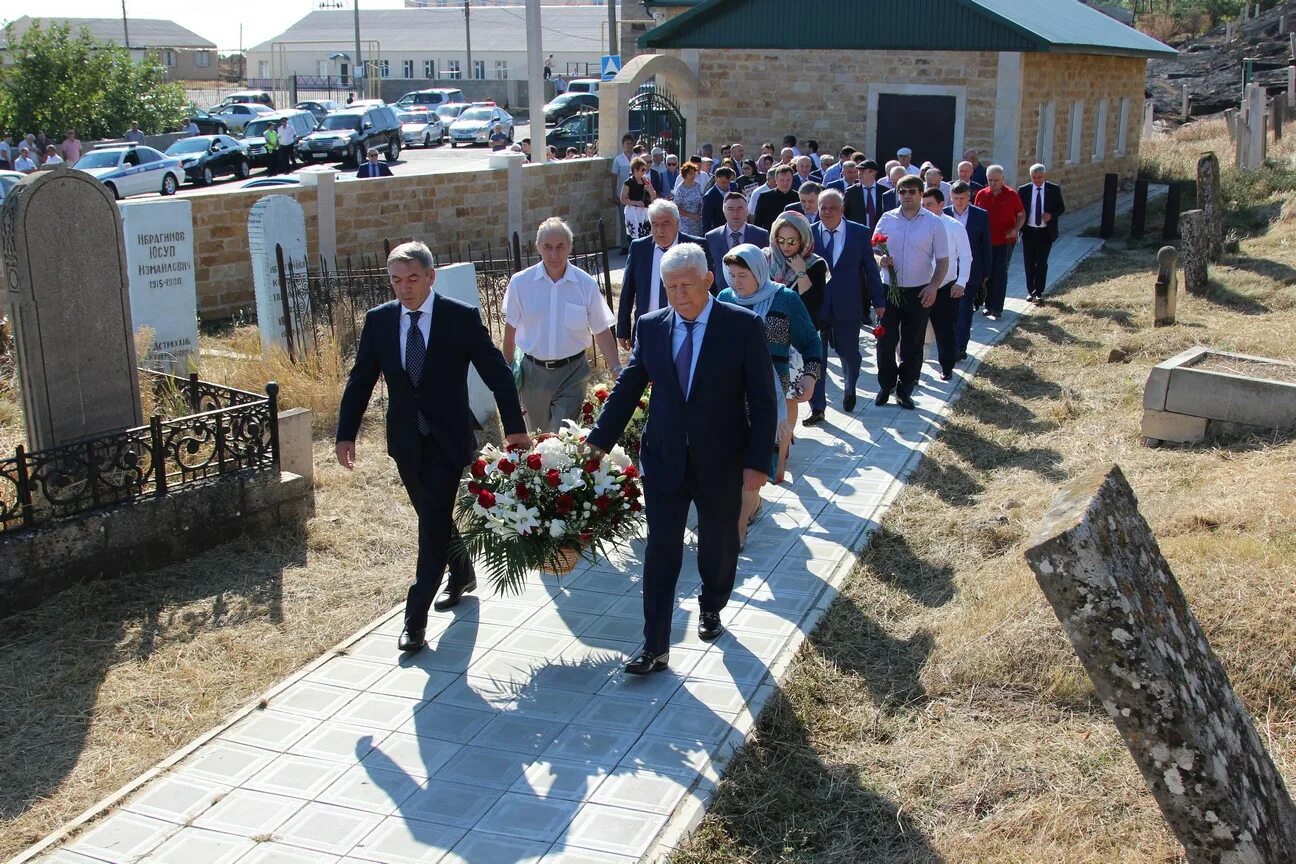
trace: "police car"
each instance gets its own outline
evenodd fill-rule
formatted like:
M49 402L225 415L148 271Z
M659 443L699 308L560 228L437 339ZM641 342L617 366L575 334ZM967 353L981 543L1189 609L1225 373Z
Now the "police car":
M128 144L97 148L83 155L73 167L93 176L105 185L115 198L151 192L159 192L163 195L174 195L185 175L181 160L144 145Z

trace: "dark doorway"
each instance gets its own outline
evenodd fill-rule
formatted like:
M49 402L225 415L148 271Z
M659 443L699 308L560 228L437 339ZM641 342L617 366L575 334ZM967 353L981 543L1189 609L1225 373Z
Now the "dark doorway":
M876 160L880 166L895 158L897 149L908 146L913 152L912 164L920 165L925 161L930 161L939 168L947 179L955 176L954 137L957 104L955 96L934 96L881 93L878 97L876 151Z

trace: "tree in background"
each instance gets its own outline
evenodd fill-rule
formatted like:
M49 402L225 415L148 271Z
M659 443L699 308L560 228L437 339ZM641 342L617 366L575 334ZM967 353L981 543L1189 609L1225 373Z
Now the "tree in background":
M85 28L75 35L65 23L42 27L39 19L17 39L11 25L5 29L10 64L0 67L0 131L23 133L43 130L57 141L66 129L76 129L81 140L120 137L134 119L148 135L179 129L188 104L181 86L165 81L165 70L151 55L136 63L127 49L112 42L95 40Z

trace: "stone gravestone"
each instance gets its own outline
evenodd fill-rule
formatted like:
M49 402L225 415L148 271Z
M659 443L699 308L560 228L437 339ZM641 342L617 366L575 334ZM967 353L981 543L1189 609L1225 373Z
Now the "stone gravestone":
M1158 264L1158 273L1155 289L1154 327L1171 325L1175 323L1178 291L1177 264L1178 253L1174 247L1166 246L1160 249L1157 256Z
M1209 252L1212 239L1207 217L1203 210L1196 209L1183 212L1180 217L1181 251L1185 289L1194 296L1204 296L1208 291L1208 266Z
M149 327L153 333L153 341L145 363L182 376L196 369L199 346L198 340L196 284L194 266L192 210L190 201L171 199L127 204L121 207L124 231L132 317L135 328Z
M1220 166L1218 158L1214 152L1206 151L1199 159L1197 166L1197 207L1204 212L1210 234L1210 245L1209 252L1210 260L1218 263L1222 257L1223 243L1223 227L1220 182Z
M438 267L433 287L437 294L480 308L480 298L475 266L469 262ZM484 425L497 411L494 395L473 367L469 369L468 384L470 406L479 423ZM511 363L513 358L506 358Z
M304 210L293 197L284 195L269 195L257 201L251 209L248 219L249 249L251 256L258 322L263 348L288 350L291 346L295 356L314 346L297 344L303 337L309 339L309 298L304 281L308 262ZM295 275L294 284L287 284L286 274L279 273L276 246L281 247L284 263Z
M12 316L29 450L46 449L143 424L122 228L117 204L102 183L85 173L62 167L30 175L12 188L4 201L0 225L8 307Z
M1185 848L1188 864L1287 864L1296 860L1296 810L1281 778L1191 610L1138 507L1136 497L1118 467L1110 465L1084 475L1062 490L1037 528L1026 553L1031 568L1153 794L1168 825Z

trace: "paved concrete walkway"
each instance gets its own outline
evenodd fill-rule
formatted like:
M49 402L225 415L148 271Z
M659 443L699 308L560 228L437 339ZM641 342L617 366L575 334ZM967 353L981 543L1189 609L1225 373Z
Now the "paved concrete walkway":
M858 410L851 416L840 412L840 371L834 362L827 424L800 432L789 464L793 483L764 490L766 516L754 529L740 563L738 587L723 618L730 631L715 644L698 642L695 551L686 550L669 672L641 679L619 671L640 642L639 544L615 560L583 565L569 576L536 578L521 597L470 597L451 615L432 615L428 650L401 660L394 649L402 618L398 609L269 693L265 710L254 708L140 779L135 792L119 794L109 814L41 861L71 864L150 862L157 864L450 864L622 864L659 859L698 822L727 760L742 743L797 649L834 598L860 549L942 425L965 377L1026 309L1020 251L1014 257L1008 304L1001 322L976 317L971 360L945 385L928 366L914 412L872 405L875 381L868 347ZM1097 208L1065 217L1067 232L1052 250L1051 282L1102 245L1075 233L1096 221Z

